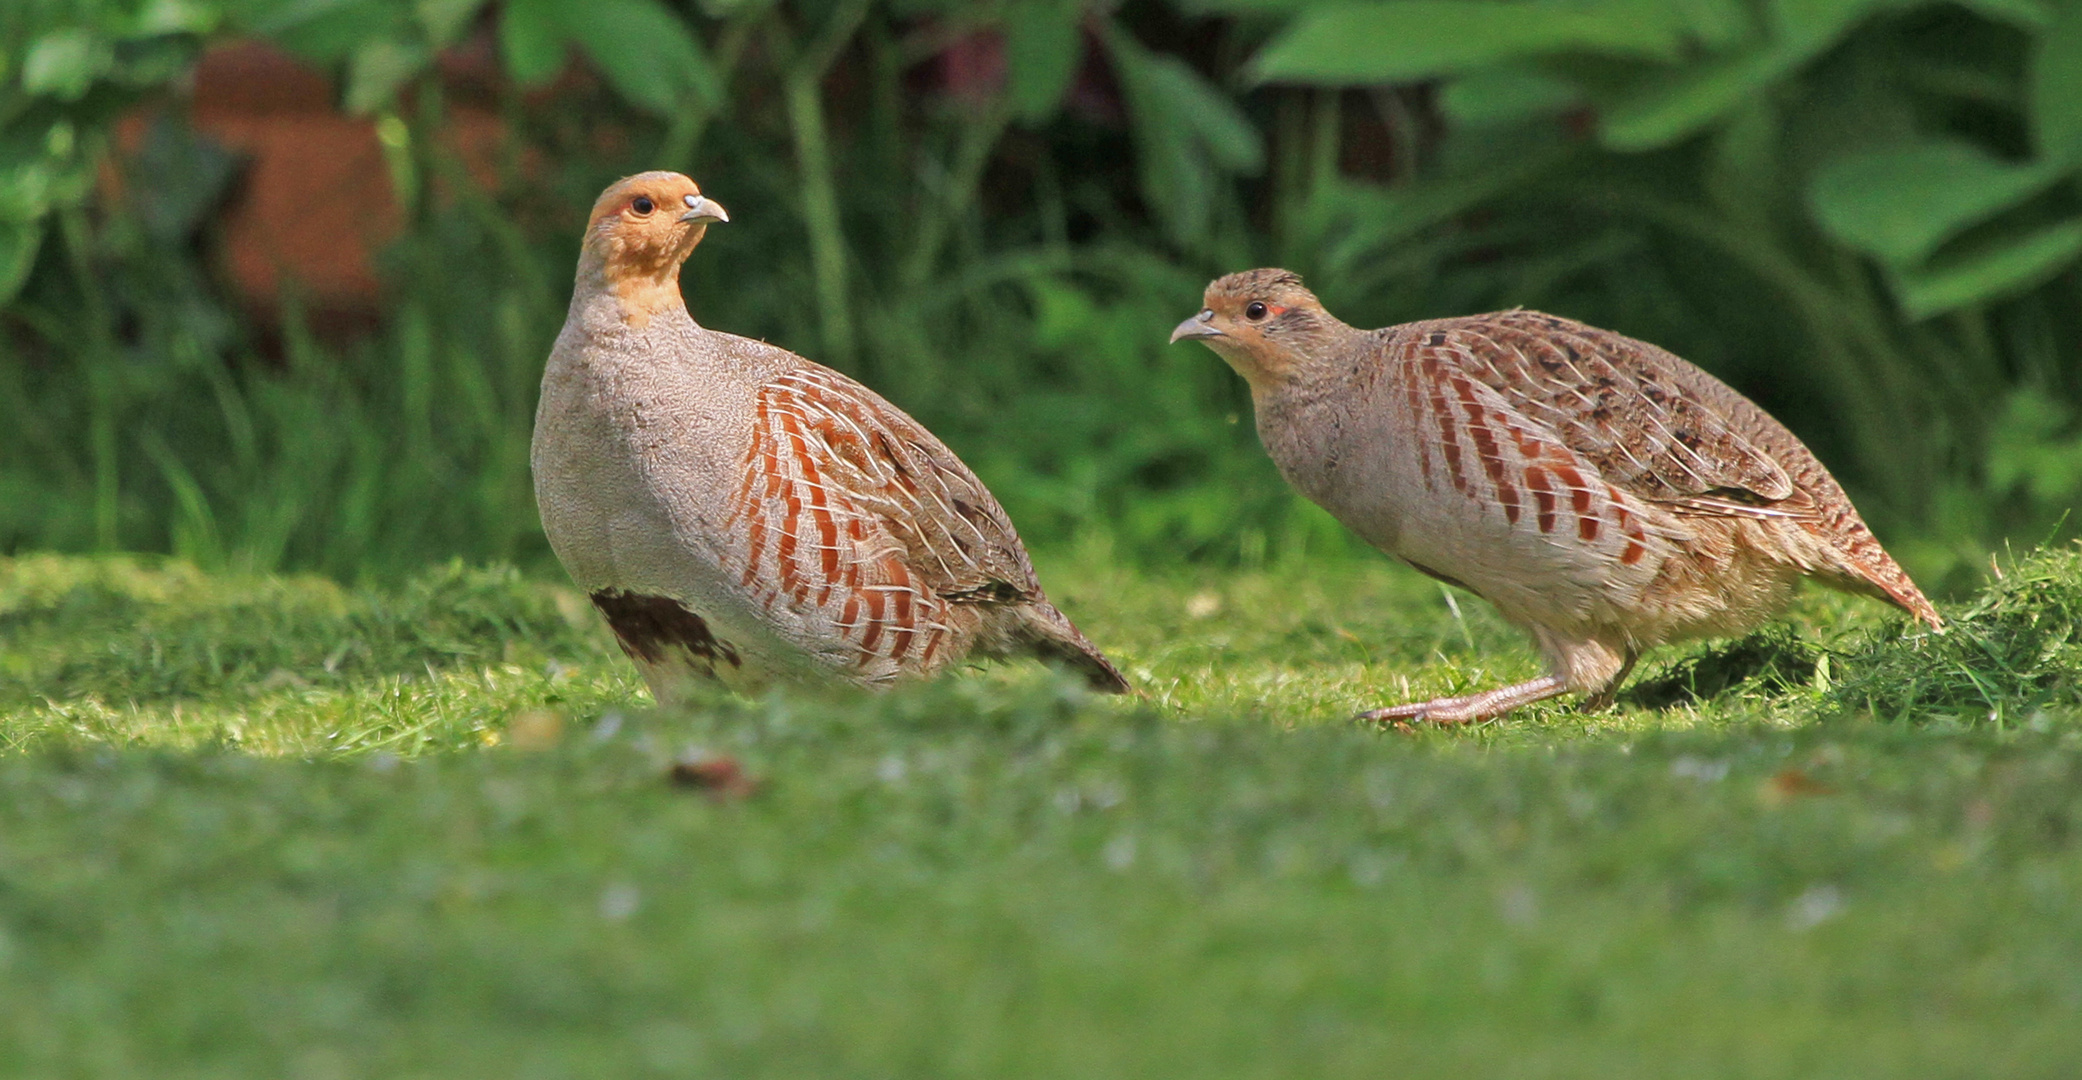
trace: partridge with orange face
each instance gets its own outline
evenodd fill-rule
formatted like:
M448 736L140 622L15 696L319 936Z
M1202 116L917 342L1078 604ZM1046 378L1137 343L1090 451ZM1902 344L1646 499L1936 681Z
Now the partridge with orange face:
M1453 723L1487 718L1568 691L1587 696L1592 707L1608 702L1642 651L1664 642L1744 632L1784 609L1802 578L1887 600L1935 628L1942 624L1934 608L1871 534L1835 480L1794 435L1752 402L1693 364L1646 343L1555 316L1519 310L1361 331L1336 319L1290 271L1260 269L1222 277L1207 288L1202 312L1176 327L1171 340L1203 340L1247 380L1262 441L1287 480L1365 539L1430 576L1481 595L1538 640L1550 674L1510 687L1372 710L1366 720Z
M983 484L943 444L908 416L854 380L775 346L702 328L690 317L679 290L678 268L725 211L682 174L655 171L623 179L601 195L588 222L570 310L545 370L531 453L536 491L545 531L562 564L598 607L661 703L677 698L690 679L711 677L742 688L780 677L878 686L943 670L971 656L1033 656L1067 664L1102 691L1126 691L1124 678L1046 598L1010 521Z

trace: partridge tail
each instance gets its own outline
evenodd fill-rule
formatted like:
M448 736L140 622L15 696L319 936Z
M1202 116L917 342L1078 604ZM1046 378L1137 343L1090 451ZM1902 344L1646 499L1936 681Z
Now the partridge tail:
M1025 612L1023 636L1033 656L1064 665L1081 675L1094 690L1106 693L1126 694L1135 692L1127 679L1060 611L1048 603L1036 603Z
M1839 525L1831 544L1843 558L1843 565L1830 583L1846 589L1885 599L1934 629L1942 629L1943 621L1932 604L1862 522L1853 520Z
M1885 593L1886 599L1934 629L1942 629L1943 621L1930 602L1898 566L1893 565L1890 557L1888 561L1893 574L1886 578L1876 576L1868 578Z

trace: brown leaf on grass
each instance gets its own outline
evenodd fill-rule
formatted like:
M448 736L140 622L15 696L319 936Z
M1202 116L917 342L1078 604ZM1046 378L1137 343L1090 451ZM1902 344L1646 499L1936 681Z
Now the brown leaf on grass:
M529 751L546 749L554 745L561 739L565 719L558 713L547 709L530 709L515 714L507 723L506 736L510 744L517 749Z
M1836 788L1816 780L1802 769L1789 766L1772 775L1760 785L1759 797L1768 806L1777 806L1798 797L1831 795L1838 793Z
M762 785L761 780L746 773L735 759L726 755L700 755L684 757L675 762L667 774L673 785L699 790L719 801L733 801L754 795Z

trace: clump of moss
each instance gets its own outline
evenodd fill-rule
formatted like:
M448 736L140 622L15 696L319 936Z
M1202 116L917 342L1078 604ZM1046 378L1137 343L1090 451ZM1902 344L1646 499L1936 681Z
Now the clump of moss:
M1951 616L1945 629L1935 633L1906 621L1846 655L1838 667L1844 678L1821 699L1825 714L1863 714L1884 720L1947 717L2005 723L2026 719L2038 712L2082 709L2082 546L2070 544L2040 550L1997 570L1998 578L1970 607Z

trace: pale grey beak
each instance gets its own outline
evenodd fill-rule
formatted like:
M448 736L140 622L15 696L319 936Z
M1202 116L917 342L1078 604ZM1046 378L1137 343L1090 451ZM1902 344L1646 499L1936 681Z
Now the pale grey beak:
M1227 335L1212 325L1213 312L1209 309L1203 309L1200 313L1183 321L1175 328L1170 337L1170 343L1191 339L1205 339Z
M712 200L700 195L688 195L684 197L687 211L677 220L682 223L705 222L728 223L730 219L724 207Z

